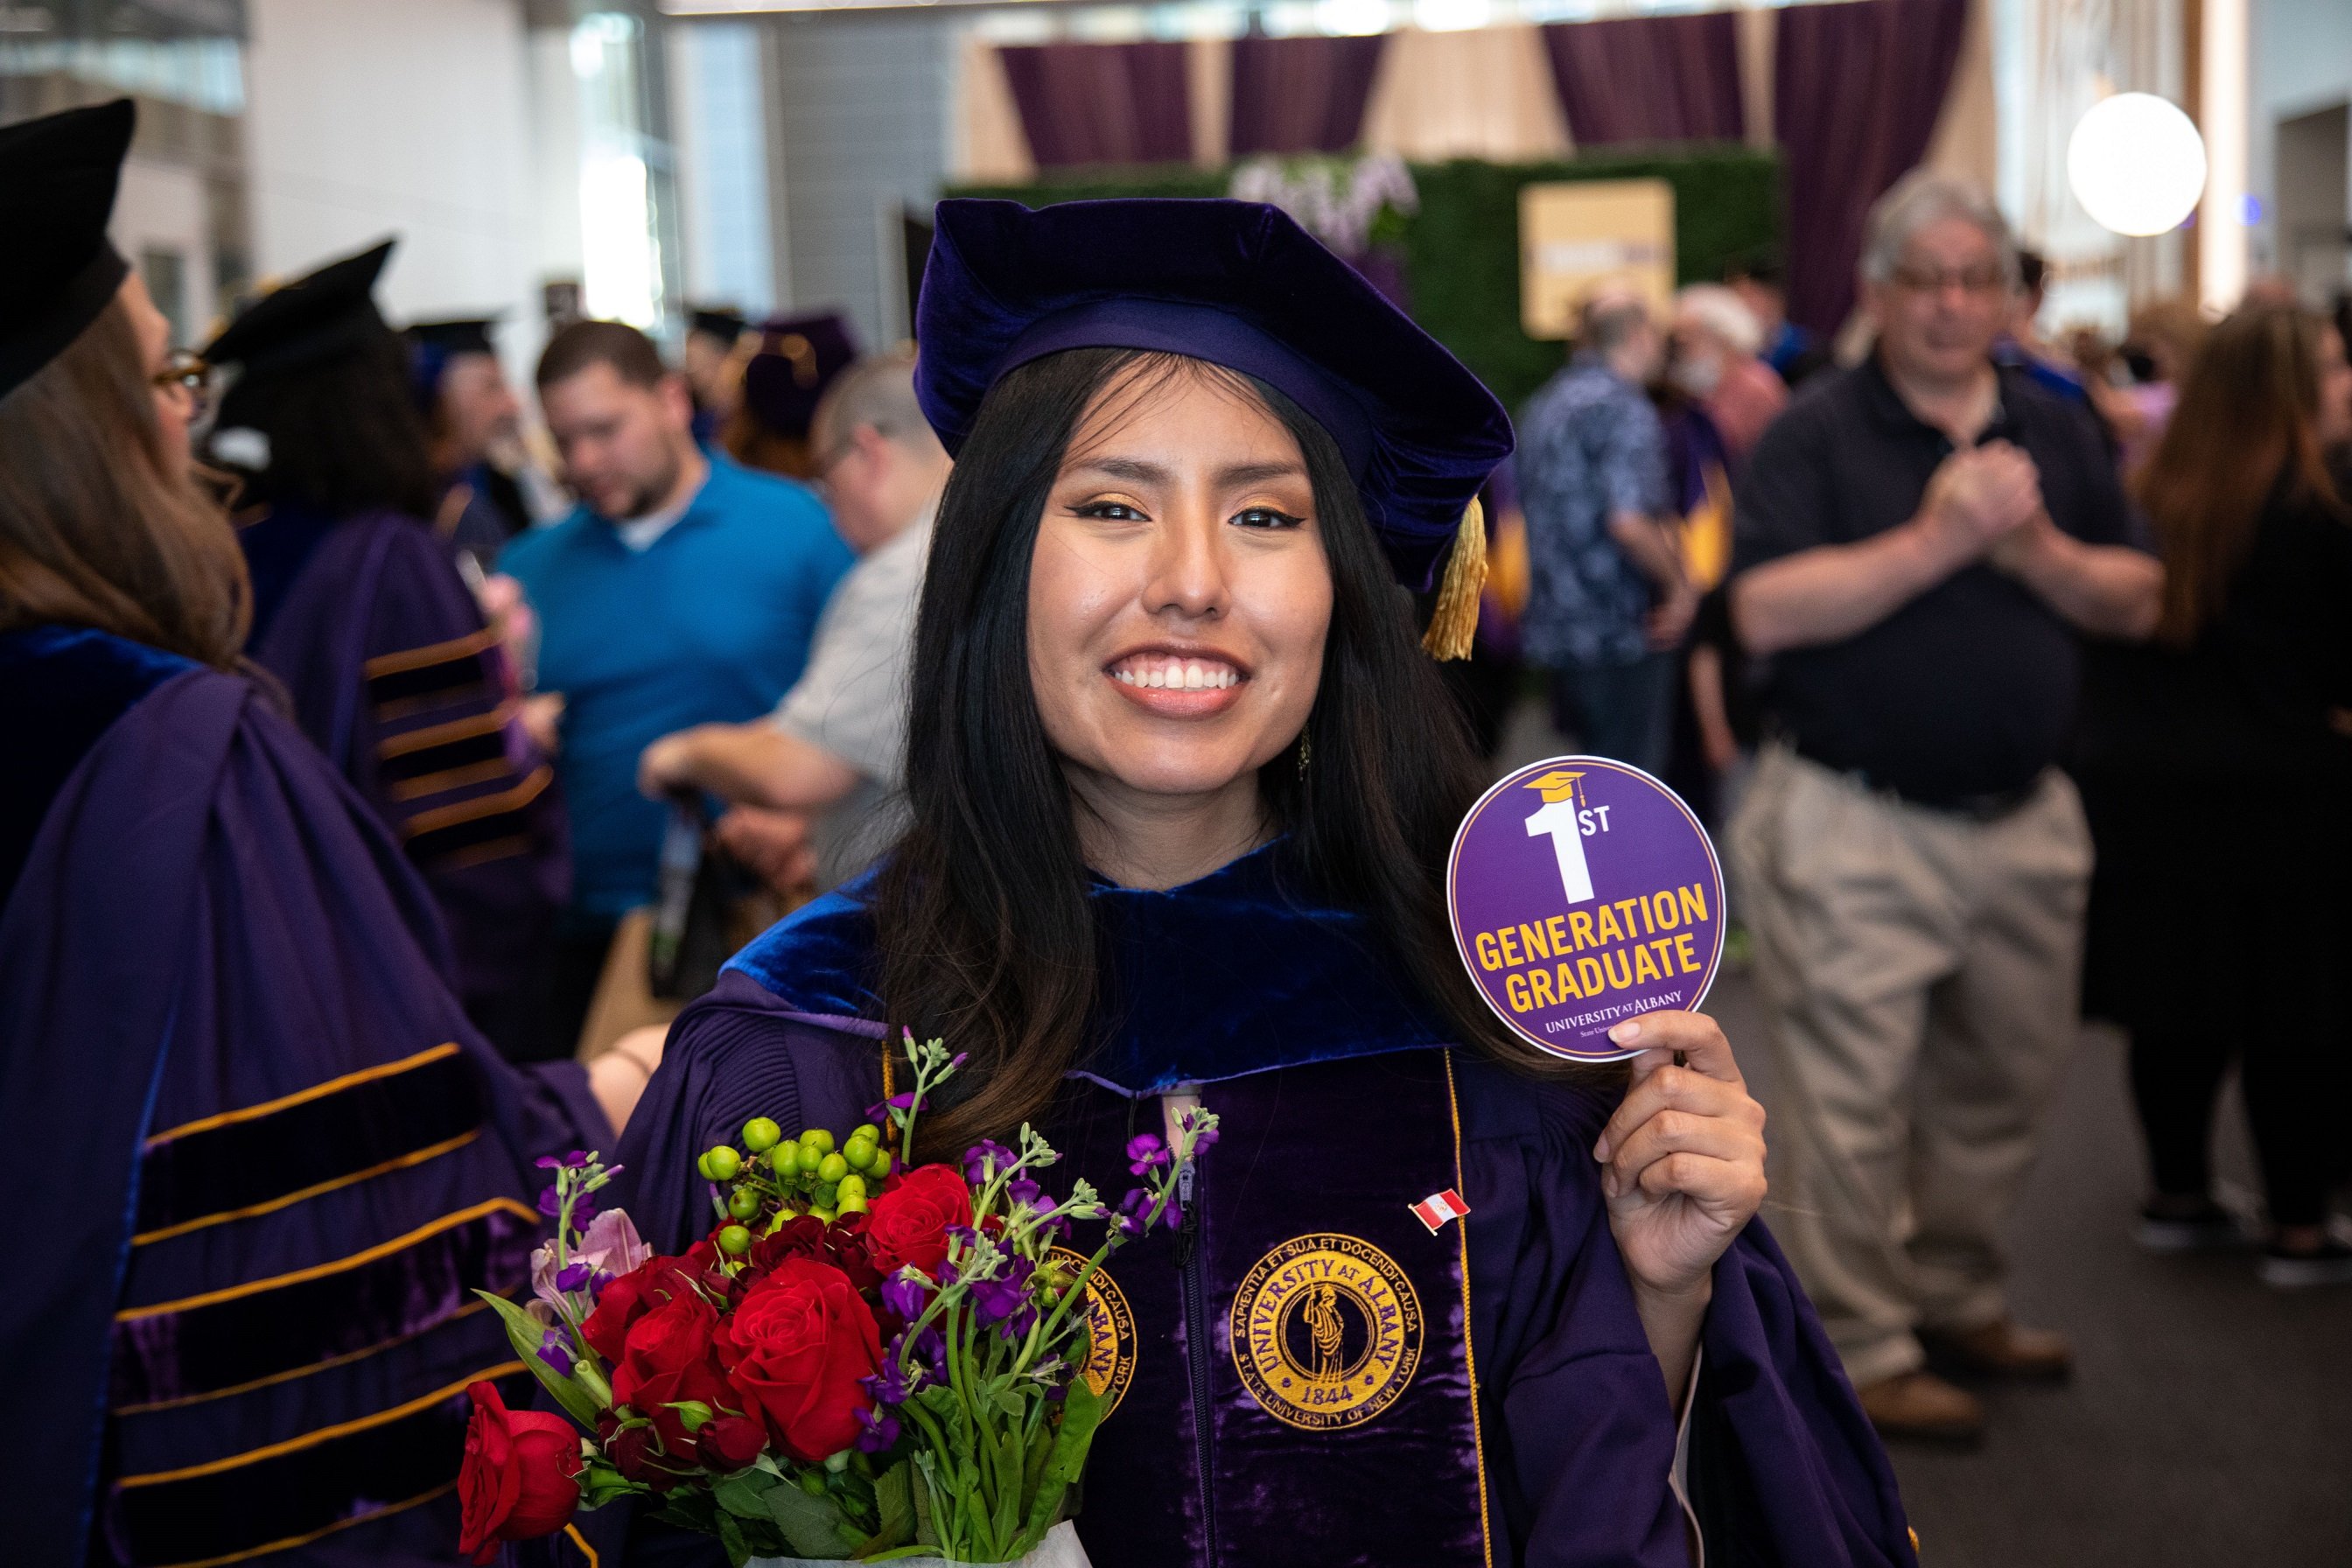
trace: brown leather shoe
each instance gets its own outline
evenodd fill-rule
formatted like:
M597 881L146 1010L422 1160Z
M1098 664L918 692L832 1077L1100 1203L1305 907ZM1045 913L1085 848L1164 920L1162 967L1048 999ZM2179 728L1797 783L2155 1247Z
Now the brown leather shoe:
M1880 1381L1856 1390L1864 1410L1882 1436L1972 1445L1981 1439L1985 1425L1985 1410L1977 1397L1926 1371L1916 1371Z
M2063 1381L2070 1375L2073 1365L2072 1347L2064 1335L2055 1331L2024 1327L2004 1318L1969 1331L1923 1331L1918 1336L1933 1363L1960 1374L2033 1381Z

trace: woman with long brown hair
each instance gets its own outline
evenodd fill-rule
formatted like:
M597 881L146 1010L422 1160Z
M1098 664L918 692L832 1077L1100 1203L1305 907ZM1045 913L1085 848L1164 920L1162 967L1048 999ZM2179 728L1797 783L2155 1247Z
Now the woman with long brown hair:
M240 664L250 615L247 574L226 518L196 488L187 439L203 365L169 347L169 324L104 235L134 116L125 100L0 129L0 1210L12 1225L8 1289L0 1292L0 1361L41 1433L8 1458L5 1534L11 1562L155 1565L244 1560L454 1564L464 1384L519 1372L515 1352L473 1291L523 1292L540 1223L533 1158L606 1140L654 1064L511 1071L470 1028L451 989L432 901L396 844Z
M2132 1084L2154 1175L2139 1236L2156 1249L2231 1244L2237 1227L2213 1197L2207 1155L2213 1109L2229 1061L2239 1058L2273 1227L2261 1277L2277 1287L2352 1282L2352 1253L2326 1232L2327 1193L2347 1166L2339 1108L2352 1083L2352 976L2343 959L2352 938L2343 897L2352 862L2352 514L2328 478L2323 452L2352 432L2352 372L2336 330L2293 309L2256 305L2215 326L2194 359L2164 435L2137 482L2167 566L2161 620L2148 646L2100 649L2088 668L2082 776L2098 847L2086 980L2092 1008L2130 1028Z

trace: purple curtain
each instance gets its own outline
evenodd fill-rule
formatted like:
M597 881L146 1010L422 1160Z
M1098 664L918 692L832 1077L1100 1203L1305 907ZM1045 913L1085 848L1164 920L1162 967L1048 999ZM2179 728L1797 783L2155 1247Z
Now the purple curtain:
M1233 42L1230 147L1233 156L1345 151L1360 141L1366 106L1385 39L1376 37L1242 37Z
M1734 12L1547 25L1542 29L1547 53L1573 140L1579 148L1615 142L1703 140L1741 141L1745 132Z
M1158 41L1115 44L1063 43L1002 47L1000 56L1034 159L1041 169L1094 163L1142 163L1188 161L1192 155L1191 112L1185 43Z
M1853 305L1865 218L1871 204L1923 157L1945 101L1965 31L1969 0L1853 0L1848 4L1794 5L1780 12L1776 50L1775 130L1786 166L1789 318L1824 335L1838 331Z

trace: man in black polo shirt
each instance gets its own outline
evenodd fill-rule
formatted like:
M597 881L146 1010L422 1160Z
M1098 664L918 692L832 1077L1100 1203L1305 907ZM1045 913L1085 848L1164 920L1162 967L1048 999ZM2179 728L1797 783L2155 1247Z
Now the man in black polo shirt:
M1998 210L1966 184L1920 172L1896 185L1874 209L1862 269L1865 301L1879 331L1874 358L1811 387L1764 436L1738 494L1731 605L1740 638L1766 665L1775 734L1732 827L1731 841L1776 1062L1776 1226L1874 1419L1889 1433L1972 1437L1984 1420L1978 1400L1926 1371L1927 1344L1969 1371L2063 1376L2071 1359L2063 1337L2014 1325L2006 1311L2000 1231L2032 1154L2035 1122L2074 1036L2081 924L2093 852L2074 787L2053 767L2076 698L2078 634L2139 637L2154 622L2162 581L2088 416L1990 361L2017 279L2016 256Z

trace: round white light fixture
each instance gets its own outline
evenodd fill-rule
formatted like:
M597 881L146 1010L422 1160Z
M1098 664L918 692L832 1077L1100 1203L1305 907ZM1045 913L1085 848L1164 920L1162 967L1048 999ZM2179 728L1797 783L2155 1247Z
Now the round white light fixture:
M2208 164L2203 141L2192 121L2178 107L2159 96L2133 92L2109 96L2088 110L2073 132L2067 153L2068 184L2086 212L2105 228L2127 236L2155 236L2175 228L2195 209L2205 184Z

